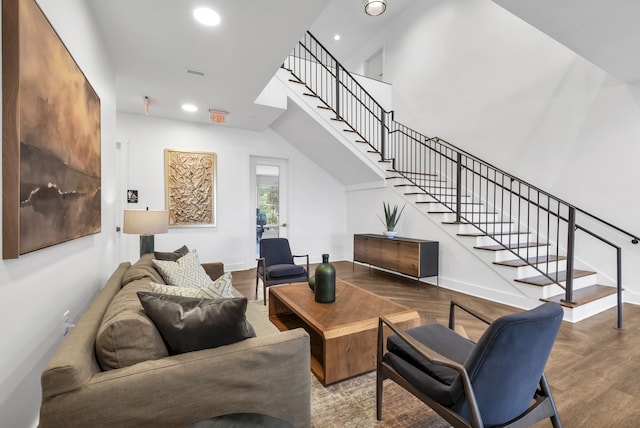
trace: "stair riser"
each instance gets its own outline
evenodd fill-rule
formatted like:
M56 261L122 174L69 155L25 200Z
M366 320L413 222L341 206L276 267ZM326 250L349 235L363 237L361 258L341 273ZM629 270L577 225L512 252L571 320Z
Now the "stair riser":
M434 201L432 202L421 202L417 204L420 208L426 209L429 212L436 212L455 211L457 203L453 202L448 204L445 204L440 202ZM477 205L463 204L463 210L469 210L473 209L475 210L482 211L484 207Z
M481 230L486 233L508 233L511 231L518 230L513 224L507 223L500 223L496 224L490 223L487 224L483 223L479 225L480 229L470 224L464 224L460 225L459 229L459 233L473 233L477 232Z
M565 313L564 320L575 323L590 317L611 308L615 307L617 304L617 294L611 295L575 308L563 308Z
M485 246L492 245L496 244L496 240L502 243L508 244L509 243L520 243L529 242L530 238L529 234L513 234L509 235L498 235L493 238L488 236L485 236L476 238L476 246Z
M416 202L440 202L452 204L456 203L456 199L455 195L440 196L436 197L426 194L416 195ZM463 197L462 202L469 198L467 197Z
M448 194L454 195L457 193L455 188L451 188L446 182L440 182L426 183L423 185L417 185L407 180L406 183L408 183L414 188L418 190L421 188L425 191L429 193L445 193L445 189ZM400 184L399 182L394 184Z
M537 247L528 247L529 251L525 248L519 249L519 253L522 257L526 258L546 256L549 252L548 246L539 246ZM507 251L499 251L495 256L495 261L502 261L513 260L514 258L513 254L512 254Z
M437 198L448 197L454 198L456 197L456 193L454 189L441 189L428 188L424 190L429 193L433 193ZM419 190L421 189L415 188Z
M436 177L422 178L418 177L414 177L408 176L409 177L405 177L410 180L416 184L420 186L443 186L446 182L446 180Z
M573 281L573 289L576 290L589 286L597 284L597 274L593 274L579 278L575 278ZM553 296L559 293L554 294L550 294L545 296L543 296L544 298ZM559 285L566 286L566 282L562 281ZM539 288L551 287L549 286L544 286ZM561 288L561 292L563 292L562 290Z
M472 214L467 212L464 216L464 220L468 222L477 222L481 223L486 222L491 223L491 222L499 220L500 218L498 214L484 214L476 213ZM448 213L444 215L444 222L451 222L456 221L456 213Z
M561 260L561 261L545 263L541 263L537 265L541 272L545 272L554 273L557 271L562 271L566 270L566 260ZM516 268L516 278L523 278L532 277L540 274L541 273L531 266L522 267Z
M501 250L495 251L495 260L497 261L512 260L514 257L514 253L518 254L520 257L527 258L536 256L543 256L547 255L548 247L546 246L542 246L540 247L529 247L529 251L527 254L527 248L514 249L513 251L507 250Z

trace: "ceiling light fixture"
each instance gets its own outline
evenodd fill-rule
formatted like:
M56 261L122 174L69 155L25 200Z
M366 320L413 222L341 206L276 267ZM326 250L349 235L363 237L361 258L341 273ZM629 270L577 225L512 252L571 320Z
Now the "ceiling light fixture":
M211 26L215 26L219 24L221 20L220 15L216 12L209 8L202 7L196 8L193 12L195 19L199 22L204 25Z
M335 34L337 35L334 35L333 39L336 41L338 41L342 38L341 37L339 34Z
M387 5L387 0L363 0L364 8L366 13L371 16L376 16L380 15L385 12Z
M183 104L182 107L183 110L189 112L194 112L198 111L198 107L192 104Z

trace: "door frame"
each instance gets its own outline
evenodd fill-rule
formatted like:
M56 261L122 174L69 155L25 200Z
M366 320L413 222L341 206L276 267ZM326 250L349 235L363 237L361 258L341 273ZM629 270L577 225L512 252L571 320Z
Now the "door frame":
M257 207L257 194L256 189L257 185L256 168L259 165L274 166L279 167L279 237L288 238L288 206L289 180L288 176L289 160L285 158L268 157L260 156L250 155L250 192L249 196L250 200L249 205L252 211L251 220L253 224L251 227L255 230L256 224L255 215ZM255 232L251 235L255 238ZM254 244L251 248L255 248ZM281 225L287 225L284 227ZM253 252L255 256L255 250Z

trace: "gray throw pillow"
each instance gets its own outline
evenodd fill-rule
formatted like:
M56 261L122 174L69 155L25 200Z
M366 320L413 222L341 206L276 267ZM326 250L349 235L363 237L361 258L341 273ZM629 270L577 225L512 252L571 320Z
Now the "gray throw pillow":
M183 245L182 247L172 252L154 252L154 258L157 260L172 261L176 261L180 258L190 252L186 245Z
M222 346L237 342L255 336L253 328L246 320L247 298L217 299L213 300L145 292L139 292L138 296L147 315L154 323L173 354L177 354Z

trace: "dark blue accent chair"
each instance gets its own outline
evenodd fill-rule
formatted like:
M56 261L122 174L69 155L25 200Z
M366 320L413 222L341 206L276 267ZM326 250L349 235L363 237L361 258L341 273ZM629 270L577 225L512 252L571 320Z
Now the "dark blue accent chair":
M562 307L555 303L545 303L531 310L505 316L493 321L453 301L450 310L450 328L437 324L432 324L401 331L384 317L380 317L378 334L377 393L377 419L382 420L383 381L388 378L405 388L428 405L454 427L526 427L549 417L554 427L561 427L560 419L544 373L544 369L559 330L563 315ZM455 307L460 308L490 325L476 344L455 333ZM394 332L386 339L387 352L383 353L384 331L386 325Z
M257 261L256 284L256 300L257 298L259 280L262 279L263 285L264 304L266 305L267 295L267 287L273 285L300 282L307 282L309 278L308 274L309 268L309 255L293 255L290 248L289 241L285 238L269 238L260 240L260 256ZM302 266L296 265L294 261L296 257L306 257L306 269Z

